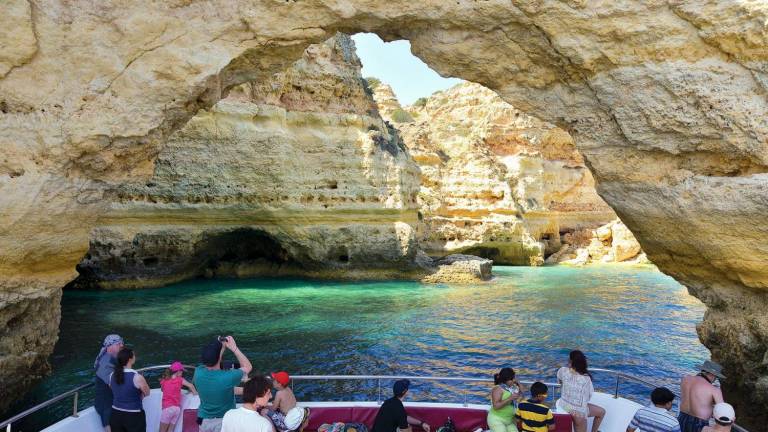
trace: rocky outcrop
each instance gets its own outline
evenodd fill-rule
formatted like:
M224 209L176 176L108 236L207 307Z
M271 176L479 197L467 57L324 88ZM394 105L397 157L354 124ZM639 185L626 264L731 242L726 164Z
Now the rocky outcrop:
M493 261L491 260L469 255L453 254L433 261L428 257L425 258L426 268L433 268L432 273L422 278L423 282L434 283L450 283L463 284L484 281L490 279Z
M594 263L617 263L646 264L650 263L634 236L621 221L616 220L595 229L584 229L566 233L561 236L561 248L545 260L546 264L566 264L579 266Z
M764 429L768 399L768 342L768 245L764 216L768 211L768 111L767 8L761 1L717 2L708 0L595 2L575 1L445 2L308 0L299 2L236 1L170 1L166 2L53 0L44 3L10 0L2 4L9 30L0 32L3 66L0 75L0 249L0 341L3 366L0 386L20 390L14 367L42 365L56 338L48 323L57 320L59 287L76 276L75 267L88 250L89 232L108 209L102 190L126 179L150 179L163 142L193 116L226 96L228 89L245 82L263 82L299 59L307 46L329 39L336 32L374 31L386 40L409 38L414 53L444 76L456 76L494 89L507 103L569 131L595 178L599 194L614 209L658 267L681 282L709 307L698 334L735 379L724 383L727 399L747 394L750 403L737 403L738 417L754 430ZM29 337L19 336L18 325L30 329ZM32 307L37 301L47 306L44 312Z
M395 125L421 170L421 186L419 194L421 225L419 235L420 246L431 255L468 253L493 259L496 264L542 265L546 257L561 249L561 235L575 231L595 228L615 218L615 214L596 193L593 179L569 134L561 129L515 109L490 90L474 83L464 83L435 94L406 109L414 119L399 121L392 116L403 110L389 87L382 83L375 88L374 96L382 116Z
M89 252L77 268L81 275L73 287L134 288L157 286L194 277L236 277L294 275L343 279L354 278L417 277L425 272L415 262L417 247L414 234L418 169L396 135L381 119L359 73L361 67L350 37L341 35L323 44L312 45L295 65L265 82L244 84L210 109L200 112L170 138L156 160L154 175L148 180L124 183L106 192L112 203L92 233Z

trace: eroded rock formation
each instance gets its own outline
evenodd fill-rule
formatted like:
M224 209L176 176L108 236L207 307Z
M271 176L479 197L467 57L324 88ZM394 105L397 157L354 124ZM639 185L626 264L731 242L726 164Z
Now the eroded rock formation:
M303 57L290 68L264 82L241 85L209 110L201 111L169 139L156 162L154 175L148 180L125 183L107 191L112 204L92 234L90 251L78 267L81 275L75 286L93 285L103 288L148 287L200 276L304 275L340 278L414 277L424 270L415 263L417 247L414 232L419 171L398 137L381 119L359 73L361 67L350 38L341 34L325 43L309 47Z
M616 220L594 229L582 229L566 233L561 236L562 247L546 259L546 263L558 263L579 266L592 263L617 263L648 264L648 260L634 236L621 221Z
M561 129L515 109L492 91L475 83L463 83L441 92L437 92L417 105L401 108L389 85L379 84L373 93L382 116L397 128L421 170L420 213L423 224L419 237L420 246L431 255L466 253L488 257L498 264L539 265L544 263L545 257L561 249L561 234L595 228L615 218L615 214L596 193L593 179L569 134ZM408 118L392 118L401 112L408 112Z
M150 178L162 142L201 109L211 108L232 87L248 81L263 82L298 59L307 46L329 39L336 32L374 31L386 39L410 39L414 53L443 75L457 76L490 87L513 106L569 131L598 184L598 192L633 232L652 262L684 284L709 307L698 334L734 380L724 382L727 398L750 402L737 404L738 416L754 430L765 430L768 395L768 242L768 226L762 222L768 212L768 30L768 6L758 1L719 2L704 0L594 2L574 1L528 1L446 2L313 0L280 2L263 0L171 1L167 2L51 0L42 3L10 0L2 4L4 29L0 34L0 149L0 346L2 387L14 395L28 383L13 372L42 365L54 342L60 287L76 275L75 266L88 250L88 234L108 206L102 195L104 187L127 178Z

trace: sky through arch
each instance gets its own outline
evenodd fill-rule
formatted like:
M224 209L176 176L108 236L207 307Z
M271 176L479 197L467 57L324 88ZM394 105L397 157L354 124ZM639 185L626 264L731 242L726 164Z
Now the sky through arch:
M370 33L359 33L352 36L357 49L357 54L363 64L362 73L364 77L373 76L390 85L402 105L409 105L419 98L428 96L437 91L447 89L463 81L457 78L446 78L442 77L421 60L411 53L410 41L400 40L392 42L384 42L377 35Z

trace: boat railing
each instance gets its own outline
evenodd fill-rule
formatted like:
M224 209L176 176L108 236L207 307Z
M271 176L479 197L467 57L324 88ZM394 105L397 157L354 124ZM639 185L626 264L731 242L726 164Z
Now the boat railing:
M391 381L401 379L408 379L412 381L430 381L476 383L492 383L491 379L485 378L465 377L425 376L399 375L293 375L291 379L291 387L295 386L293 382L304 381L337 380L371 381L375 380L377 384L377 402L381 404L383 396L382 381ZM82 391L94 386L94 382L89 382L54 397L24 411L0 423L0 430L5 428L7 432L12 432L11 425L41 410L68 398L73 397L72 417L78 417L78 408L79 396ZM620 397L620 385L622 381L634 382L652 388L658 387L657 383L618 371L600 368L591 368L591 372L611 374L615 377L613 393L614 398ZM149 372L167 369L171 365L156 365L138 369L137 372ZM556 393L560 388L560 383L544 382L551 391L552 399L557 400ZM463 388L462 393L464 407L468 405L468 391ZM734 423L732 430L739 432L749 432ZM530 385L535 381L529 380L520 380L521 384ZM187 370L194 370L193 366L183 366ZM674 395L679 398L678 394Z

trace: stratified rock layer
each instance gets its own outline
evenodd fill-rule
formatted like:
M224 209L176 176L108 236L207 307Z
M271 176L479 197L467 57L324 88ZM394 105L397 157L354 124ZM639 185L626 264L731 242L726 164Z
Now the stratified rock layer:
M10 23L0 35L0 130L0 276L0 343L3 347L0 385L14 394L23 387L14 372L19 364L41 365L57 336L48 322L57 321L59 287L76 275L74 267L86 253L90 231L109 206L101 196L104 186L128 178L150 178L162 142L202 108L210 108L233 86L249 81L262 82L297 60L308 45L326 40L337 32L374 31L387 40L409 38L414 53L439 72L485 85L517 108L569 131L597 182L599 193L633 232L652 262L684 284L709 307L698 334L734 380L723 382L729 399L742 395L751 403L737 403L738 416L753 430L765 430L768 395L768 313L768 226L763 222L768 211L768 31L768 5L758 1L720 2L705 0L590 2L581 1L527 0L473 2L308 0L297 2L219 0L154 2L124 1L49 0L43 4L14 0L3 3L3 23ZM30 328L27 338L7 326L17 321ZM48 306L45 316L28 306L38 300Z
M74 285L104 288L133 288L157 286L193 277L279 275L349 278L414 277L425 272L414 262L417 248L414 232L419 171L399 139L382 121L359 73L360 67L350 37L341 35L323 44L313 45L295 65L264 83L241 85L211 109L196 114L183 129L172 135L159 155L153 177L146 181L126 183L108 191L112 204L92 234L90 250L78 267L81 276Z
M421 169L420 212L423 225L419 237L421 247L432 256L463 252L491 258L496 264L543 265L545 257L561 248L561 234L578 230L595 228L615 218L615 214L596 193L593 179L568 133L512 107L492 91L477 84L464 83L432 95L417 106L407 107L415 121L397 121L392 114L403 111L388 85L382 84L376 87L374 97L384 118L393 123Z

